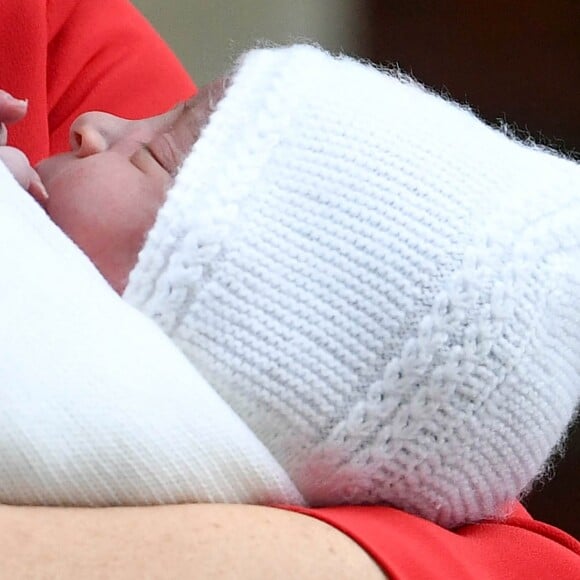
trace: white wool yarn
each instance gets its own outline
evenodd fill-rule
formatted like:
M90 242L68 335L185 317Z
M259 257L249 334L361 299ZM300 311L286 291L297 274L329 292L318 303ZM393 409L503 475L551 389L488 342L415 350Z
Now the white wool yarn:
M274 455L310 504L388 503L449 527L498 515L540 472L564 434L580 397L580 169L576 164L516 142L479 122L469 111L432 95L410 80L389 75L345 57L336 58L309 46L250 51L243 59L231 85L182 168L131 275L125 298L155 319Z

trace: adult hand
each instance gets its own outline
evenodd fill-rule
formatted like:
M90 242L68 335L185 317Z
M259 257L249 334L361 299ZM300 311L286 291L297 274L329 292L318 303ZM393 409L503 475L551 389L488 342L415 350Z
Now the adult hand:
M20 121L26 114L28 106L27 101L17 99L7 92L0 89L0 159L6 166L21 186L33 196L40 204L44 204L48 198L46 190L37 172L32 168L28 159L22 151L16 148L7 145L8 131L6 125Z

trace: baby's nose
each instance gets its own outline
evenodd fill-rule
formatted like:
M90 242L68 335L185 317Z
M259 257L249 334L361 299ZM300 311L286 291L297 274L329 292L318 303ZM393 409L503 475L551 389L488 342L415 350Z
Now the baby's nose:
M85 157L108 150L113 145L122 138L126 131L130 121L107 113L99 112L91 112L80 115L72 124L70 130L70 142L72 151L79 157Z

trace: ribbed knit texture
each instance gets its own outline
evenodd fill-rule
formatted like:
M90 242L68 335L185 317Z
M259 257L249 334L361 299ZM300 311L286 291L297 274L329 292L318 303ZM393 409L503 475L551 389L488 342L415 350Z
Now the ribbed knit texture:
M417 85L345 58L336 59L311 47L252 51L244 58L232 84L182 168L131 275L125 298L156 320L280 462L310 504L389 503L449 527L501 514L501 506L517 497L540 471L566 430L580 395L580 169L573 163L514 142L478 121L470 112L430 94Z

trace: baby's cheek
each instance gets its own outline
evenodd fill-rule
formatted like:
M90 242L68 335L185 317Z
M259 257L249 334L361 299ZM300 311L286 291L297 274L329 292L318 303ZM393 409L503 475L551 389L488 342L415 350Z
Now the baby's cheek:
M111 285L118 293L122 293L128 281L129 274L137 262L139 253L145 242L147 235L155 220L159 205L143 198L135 199L128 197L121 196L114 198L106 207L95 209L100 214L91 220L82 219L86 226L77 236L81 240L79 244Z
M139 254L154 223L161 204L155 199L148 199L140 198L122 211L111 213L106 228L108 232L108 240L94 251L95 263L103 275L118 293L122 293L127 284L129 275L137 262Z
M53 220L80 248L91 260L114 289L120 293L126 285L129 274L135 264L148 232L155 220L157 212L163 200L163 192L159 193L159 187L139 175L131 174L127 176L118 176L115 180L91 179L74 179L74 183L83 185L83 187L72 187L70 177L62 184L53 182L46 210Z
M157 213L165 198L165 193L170 184L171 178L163 172L144 171L136 167L124 156L107 152L81 159L65 156L49 160L40 169L50 194L46 209L49 215L92 261L117 292L122 292L148 233L155 221Z

